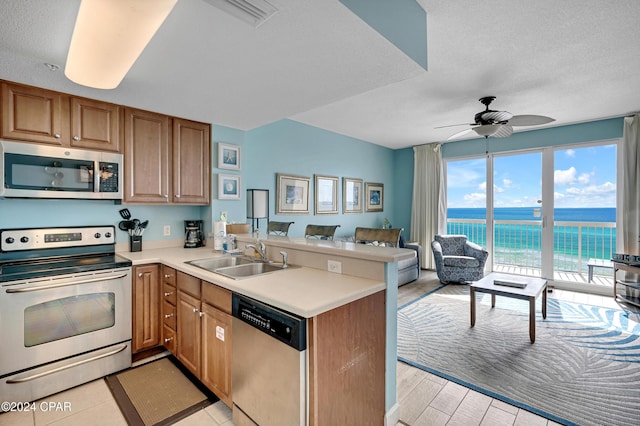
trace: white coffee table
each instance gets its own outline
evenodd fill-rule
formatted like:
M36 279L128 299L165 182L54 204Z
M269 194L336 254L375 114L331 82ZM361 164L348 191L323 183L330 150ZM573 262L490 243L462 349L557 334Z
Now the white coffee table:
M543 279L499 273L491 273L480 280L470 284L470 315L471 327L474 327L476 316L476 292L491 294L491 308L495 307L495 300L496 295L525 300L529 301L530 308L529 323L529 331L531 344L535 342L535 301L542 293L542 317L546 320L547 308L547 281ZM520 288L494 284L494 280L526 282L525 288Z

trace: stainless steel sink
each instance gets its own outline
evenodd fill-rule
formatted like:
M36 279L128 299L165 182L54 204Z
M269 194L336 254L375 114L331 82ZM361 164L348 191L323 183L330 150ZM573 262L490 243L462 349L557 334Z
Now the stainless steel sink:
M225 257L209 258L190 261L184 262L186 263L206 270L214 273L216 269L233 266L253 263L255 260L251 258L239 256L229 256Z
M217 269L214 272L236 279L282 270L283 269L281 265L277 265L261 262L254 263L246 264Z
M282 267L282 264L274 264L248 257L236 256L230 256L228 257L223 257L202 259L184 262L196 267L234 279L239 279L287 269ZM288 268L296 267L288 264Z

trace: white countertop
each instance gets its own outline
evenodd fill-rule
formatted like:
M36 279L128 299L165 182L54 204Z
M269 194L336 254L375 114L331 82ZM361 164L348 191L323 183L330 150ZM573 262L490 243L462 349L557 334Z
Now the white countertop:
M224 256L219 252L214 251L212 247L186 249L179 247L150 249L139 252L118 252L117 254L131 260L134 266L149 263L161 263L201 279L298 315L309 318L377 292L386 289L386 282L345 275L307 267L298 267L236 280L184 263L193 260ZM391 262L396 261L396 254L387 253L381 261ZM315 249L328 250L327 243L314 243ZM333 246L334 253L341 255L349 249L339 248L339 254ZM367 249L359 250L359 254L355 257L366 256ZM351 243L340 243L347 244L356 245Z

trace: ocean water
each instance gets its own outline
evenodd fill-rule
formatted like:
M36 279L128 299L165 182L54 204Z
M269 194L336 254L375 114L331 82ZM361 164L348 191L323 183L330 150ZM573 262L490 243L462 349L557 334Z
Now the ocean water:
M556 208L554 211L554 220L557 222L571 221L580 222L616 222L616 208ZM494 220L541 220L540 217L536 217L535 210L540 208L527 207L494 208ZM455 219L486 219L486 208L450 208L447 212L448 218Z
M616 223L616 208L559 208L554 210L554 266L556 270L575 271L585 271L588 258L610 259L616 248L616 228L601 227L601 223ZM541 260L541 227L537 224L530 225L520 224L496 224L494 228L494 251L495 263L539 268ZM448 223L447 232L467 235L470 240L482 246L486 246L486 227L484 223ZM499 221L542 221L536 214L536 208L528 207L526 208L494 208L494 220ZM450 208L448 212L448 219L476 219L484 220L486 216L486 208ZM557 222L570 222L560 226Z

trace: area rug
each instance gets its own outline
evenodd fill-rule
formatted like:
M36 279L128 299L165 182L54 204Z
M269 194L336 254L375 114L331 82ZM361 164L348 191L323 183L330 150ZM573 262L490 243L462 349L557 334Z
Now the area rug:
M399 360L492 397L535 413L562 424L595 425L640 425L640 324L629 319L624 311L560 301L549 297L546 321L541 318L541 300L537 300L536 341L531 345L528 332L529 323L528 302L497 296L495 309L491 309L490 295L477 294L476 326L470 328L469 286L447 284L403 306L398 309L398 356Z
M105 379L120 409L129 425L139 425L152 426L169 425L209 405L217 399L211 394L198 388L177 365L168 358L164 358L106 377Z

